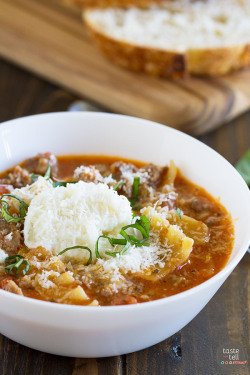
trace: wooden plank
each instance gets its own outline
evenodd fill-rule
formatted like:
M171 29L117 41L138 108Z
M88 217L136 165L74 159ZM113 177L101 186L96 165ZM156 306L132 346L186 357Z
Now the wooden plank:
M216 127L248 109L250 105L250 70L246 70L224 78L212 79L190 78L185 80L171 81L149 77L123 70L111 64L102 57L92 44L82 24L81 17L78 11L65 6L58 0L0 0L0 54L11 61L77 94L90 99L113 111L157 121L194 134L201 134Z
M163 375L167 374L176 375L190 374L195 375L248 375L248 367L238 366L223 369L219 367L216 352L220 344L226 346L232 341L237 342L247 351L249 344L249 315L250 305L249 294L250 276L249 272L250 260L249 253L243 259L222 287L203 310L199 313L195 319L174 336L157 345L139 352L110 358L89 359L69 358L50 355L27 348L12 341L0 335L0 375L88 375ZM39 79L26 72L0 61L0 121L5 121L20 116L31 115L36 113L67 110L70 103L77 99L74 95ZM214 131L199 137L199 139L215 149L234 164L238 158L244 154L250 144L250 112L234 121ZM182 309L185 313L185 305Z

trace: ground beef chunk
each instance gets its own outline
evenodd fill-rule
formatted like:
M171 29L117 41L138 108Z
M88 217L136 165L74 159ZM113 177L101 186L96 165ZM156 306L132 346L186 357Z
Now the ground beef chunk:
M124 178L124 174L135 174L138 170L138 169L135 165L128 163L120 162L116 162L110 165L110 171L115 179L118 181L122 179L123 176Z
M96 169L94 165L86 166L83 165L79 167L74 171L74 178L78 179L76 180L81 180L85 182L92 182L96 183L104 181L103 180L103 178L98 169Z
M164 173L165 168L157 166L153 164L149 164L144 167L139 169L140 173L147 173L148 175L148 180L147 180L149 184L154 185L158 184L160 182L162 175L163 171Z
M110 169L108 165L104 164L95 164L95 168L98 169L102 176L105 177L109 176L111 172L110 173Z
M2 179L0 179L0 184L11 185L15 188L20 188L27 185L31 184L32 182L29 172L25 169L19 166L19 165L15 167L14 167L12 171L8 173L8 175Z
M20 231L14 223L7 223L4 219L0 218L0 248L4 250L8 255L13 255L17 253L19 251L21 243L21 235Z
M138 169L135 165L128 163L120 162L116 162L111 165L110 170L114 179L117 181L123 181L123 184L116 190L120 193L124 194L129 198L131 198L132 194L134 177L138 177L139 175L139 167ZM140 183L142 182L141 180Z
M56 175L58 167L57 164L57 160L55 156L48 152L49 153L39 154L32 158L26 160L23 164L24 167L31 173L39 174L40 175L44 175L46 172L49 166L51 167L51 174Z
M196 212L200 212L211 209L210 208L210 207L206 200L202 200L201 198L192 197L190 201L190 208L191 208Z
M121 162L117 162L112 164L110 169L113 176L115 180L120 181L122 180L124 183L120 186L118 191L121 193L125 193L129 199L132 195L134 177L140 177L140 194L139 192L140 199L144 200L152 197L152 195L160 182L161 178L164 168L149 164L141 168L137 168L135 165L128 163Z

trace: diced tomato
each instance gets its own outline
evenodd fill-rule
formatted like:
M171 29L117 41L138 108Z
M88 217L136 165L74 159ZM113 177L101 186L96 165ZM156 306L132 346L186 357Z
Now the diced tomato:
M11 193L10 192L10 190L7 185L0 184L0 195L7 194Z

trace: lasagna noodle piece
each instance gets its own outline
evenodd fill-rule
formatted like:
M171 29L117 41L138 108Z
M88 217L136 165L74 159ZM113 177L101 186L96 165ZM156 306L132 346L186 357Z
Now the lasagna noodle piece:
M158 231L162 243L167 242L171 246L172 250L171 256L166 262L164 268L149 268L147 272L138 272L137 276L148 280L155 281L165 276L175 269L178 266L184 263L188 258L192 250L194 242L192 238L187 237L177 225L172 225L151 207L147 207L143 212L146 216L150 218L151 223L151 227L154 231Z

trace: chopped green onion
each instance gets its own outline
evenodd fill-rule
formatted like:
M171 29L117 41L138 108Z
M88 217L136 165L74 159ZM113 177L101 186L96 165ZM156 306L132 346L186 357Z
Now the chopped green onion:
M7 211L8 204L7 204L3 206L1 212L2 212L2 216L5 221L11 223L15 223L19 222L23 220L23 217L20 217L16 218L10 215ZM5 201L0 200L3 202Z
M125 183L125 182L121 180L122 181L117 182L113 187L113 190L117 190L121 185Z
M46 180L50 180L51 168L49 165L45 173L44 177Z
M13 198L18 200L20 202L20 206L25 209L28 210L28 206L19 196L12 194L3 194L2 197L5 196L9 196Z
M69 250L77 249L79 248L85 250L86 250L90 253L89 258L86 264L87 267L91 262L92 260L92 252L88 247L84 246L72 246L74 247L69 247L61 251L58 255L62 255L63 254Z
M147 236L149 236L149 232L151 224L149 219L144 215L142 215L139 221L141 222L141 223L144 227L147 233Z
M28 205L19 197L17 195L9 194L3 194L2 197L7 196L11 197L18 200L20 202L19 209L19 213L20 217L17 218L10 215L7 210L9 203L4 200L0 199L0 202L6 203L5 204L2 208L1 213L2 211L2 215L5 221L10 222L16 223L22 221L25 216L28 209Z
M110 252L106 251L105 254L115 257L115 256L124 254L128 249L131 245L140 246L149 246L149 244L144 242L149 238L150 223L149 219L143 214L140 219L137 219L135 223L125 226L121 228L120 233L124 238L122 239L114 238L104 235L99 236L96 242L95 249L95 253L97 258L102 258L99 252L99 241L101 237L107 239L112 247L116 245L124 245L121 251L115 252ZM132 235L127 234L126 231L129 228L134 228L140 231L142 235L142 239L139 239Z
M141 218L136 220L135 224L131 224L123 227L120 231L120 233L127 241L136 246L148 246L150 245L144 242L149 238L150 222L148 218L144 215L142 215ZM134 228L140 231L142 235L143 239L139 240L132 235L130 235L125 232L127 228Z
M32 182L36 182L37 180L41 175L32 173L31 176L31 178Z
M16 270L15 275L17 275L22 265L26 265L26 267L22 270L24 276L29 270L30 268L30 265L28 261L24 259L24 257L20 255L14 255L6 258L4 263L6 272L10 272L15 268Z
M20 216L21 218L25 217L26 213L27 209L28 211L28 206L21 198L16 195L12 194L3 194L3 196L9 196L19 201L20 202L19 209Z
M55 181L57 182L53 182L53 186L54 188L58 186L61 186L66 187L67 183L68 182L62 181Z
M181 220L182 217L182 213L183 215L182 209L181 211L178 207L176 210L177 214Z
M128 249L131 245L127 240L126 244L121 251L117 252L106 252L104 253L113 257L116 257L118 255L123 255Z
M100 238L104 238L108 240L111 246L114 247L114 245L118 244L119 245L126 245L127 241L124 239L118 239L109 237L105 235L100 235L102 236L99 236L96 242L95 249L95 253L97 258L102 258L99 252L99 251L98 247Z
M51 168L49 165L46 171L44 176L43 177L48 181L50 181L51 169ZM31 176L31 178L32 182L36 182L39 177L41 177L41 175L40 174L36 174L32 173Z
M131 201L131 203L132 209L133 207L137 201L138 199L139 193L140 177L134 177L133 185L132 190L132 197L130 201Z
M68 183L69 184L74 184L80 182L78 181L56 181L52 183L53 187L56 188L54 187L61 186L66 187Z

